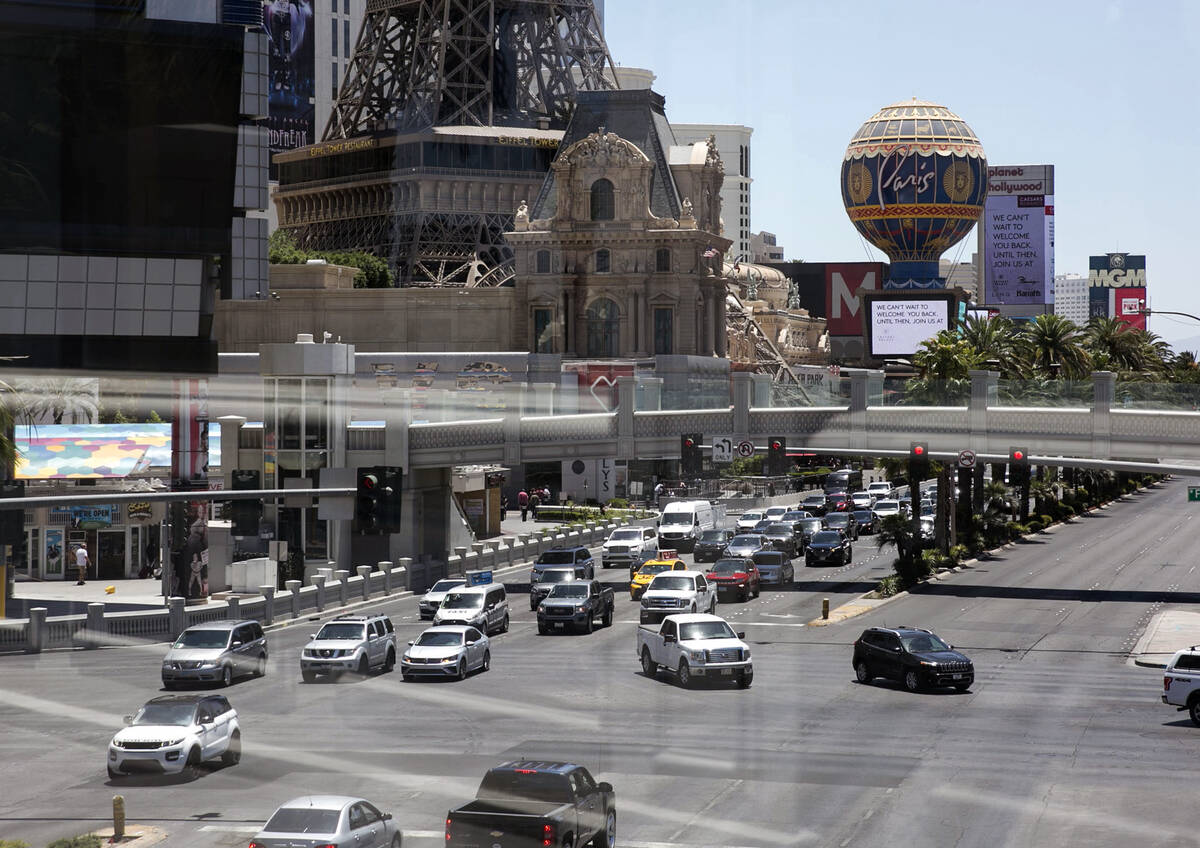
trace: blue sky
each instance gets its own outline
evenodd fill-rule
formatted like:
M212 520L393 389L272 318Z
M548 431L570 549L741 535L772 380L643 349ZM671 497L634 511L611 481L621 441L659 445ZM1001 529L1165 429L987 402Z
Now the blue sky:
M838 186L841 157L851 136L879 107L915 96L948 106L970 124L983 143L990 164L1054 164L1056 169L1056 273L1087 273L1087 256L1114 251L1145 254L1151 306L1200 314L1195 244L1186 223L1200 215L1195 203L1200 162L1200 1L983 3L979 2L812 2L808 0L606 0L604 29L615 62L654 70L670 121L681 123L728 123L752 126L752 229L776 232L789 260L852 261L884 257L862 242L842 209ZM1169 340L1200 336L1200 323L1154 316L1149 327ZM960 257L968 260L976 242L972 233ZM944 255L954 259L962 242Z

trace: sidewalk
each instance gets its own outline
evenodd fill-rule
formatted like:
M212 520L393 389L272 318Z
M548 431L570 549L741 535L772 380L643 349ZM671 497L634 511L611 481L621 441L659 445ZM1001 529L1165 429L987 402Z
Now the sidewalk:
M61 615L85 614L89 603L104 603L109 612L162 608L166 605L161 593L161 581L156 579L130 579L90 580L83 586L77 586L74 580L61 580L39 581L23 579L19 574L14 584L14 596L7 614L11 618L27 617L28 607L45 606L50 616ZM115 591L110 595L104 590L111 585Z
M1149 622L1144 633L1130 653L1135 664L1146 667L1164 668L1175 652L1181 649L1200 644L1200 612L1182 609L1167 609L1156 614Z

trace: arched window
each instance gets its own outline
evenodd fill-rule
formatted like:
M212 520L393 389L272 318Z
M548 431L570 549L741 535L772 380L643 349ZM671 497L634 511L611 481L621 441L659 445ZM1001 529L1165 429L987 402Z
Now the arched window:
M611 255L609 250L603 248L596 251L595 256L595 273L608 273L611 269Z
M590 194L590 216L592 221L613 220L615 213L614 188L612 183L606 179L598 179L591 185Z
M671 250L668 248L659 248L656 252L656 272L671 272Z
M551 255L549 250L539 250L536 255L536 273L542 274L546 274L550 273L551 267Z
M619 348L619 312L616 304L610 299L600 297L587 307L587 356L598 357L617 357Z

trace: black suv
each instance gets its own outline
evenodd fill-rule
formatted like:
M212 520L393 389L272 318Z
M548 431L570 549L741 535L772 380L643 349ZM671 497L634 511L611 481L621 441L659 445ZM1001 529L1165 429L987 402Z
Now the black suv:
M695 563L706 562L716 562L721 556L726 546L735 534L733 530L726 529L703 530L695 544L693 551L693 559Z
M805 553L806 566L833 564L846 565L852 563L852 545L846 534L839 530L826 529L815 532L811 537Z
M910 692L927 687L952 687L960 691L967 691L973 683L974 671L972 661L927 629L900 626L891 628L875 627L865 630L854 644L853 665L858 682L866 684L878 676L901 682Z
M859 536L858 522L854 512L837 512L827 513L824 519L825 528L840 530L852 541L857 541Z

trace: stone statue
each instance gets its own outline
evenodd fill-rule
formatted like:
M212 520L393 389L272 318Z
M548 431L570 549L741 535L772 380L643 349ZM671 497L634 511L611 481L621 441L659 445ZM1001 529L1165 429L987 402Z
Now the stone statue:
M694 212L693 205L689 197L685 197L682 202L681 221L694 220Z
M787 309L799 309L801 305L798 284L794 281L788 278L788 288Z
M747 299L753 301L758 299L758 280L752 277L749 277L747 285Z
M515 215L515 225L517 230L521 231L529 229L529 209L526 201L522 200L517 209Z

